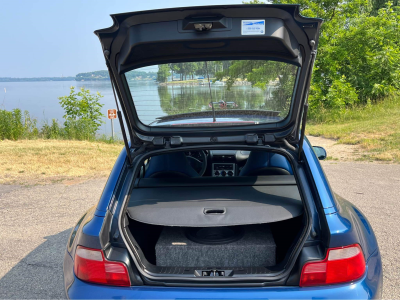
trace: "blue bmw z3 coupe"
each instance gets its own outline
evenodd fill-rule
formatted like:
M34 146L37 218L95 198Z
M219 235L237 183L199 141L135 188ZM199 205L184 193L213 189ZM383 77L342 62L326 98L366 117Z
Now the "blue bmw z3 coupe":
M180 8L135 12L112 15L114 26L94 32L99 38L109 72L125 146L114 166L98 204L81 216L67 242L64 260L64 282L67 297L73 299L133 298L138 299L304 299L308 298L331 299L365 299L380 298L382 289L382 263L376 238L368 221L359 209L332 191L319 162L327 156L324 148L311 146L304 134L308 107L307 100L313 65L317 52L321 19L301 17L298 5L225 5Z

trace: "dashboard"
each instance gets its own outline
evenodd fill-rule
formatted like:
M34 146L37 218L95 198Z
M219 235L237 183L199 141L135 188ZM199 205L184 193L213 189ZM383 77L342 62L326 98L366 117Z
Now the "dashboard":
M222 177L230 177L239 176L240 170L245 164L249 156L250 151L235 150L206 150L204 151L195 151L185 152L186 156L191 159L188 160L192 166L195 170L199 172L200 166L206 164L206 169L203 176ZM204 161L204 157L206 157L206 161Z

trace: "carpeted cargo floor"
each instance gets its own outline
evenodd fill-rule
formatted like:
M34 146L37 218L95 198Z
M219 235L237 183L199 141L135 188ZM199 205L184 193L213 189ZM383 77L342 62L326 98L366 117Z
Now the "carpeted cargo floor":
M229 227L235 230L233 236L229 237L221 235L220 229L227 231L226 229L219 227L212 229L206 228L199 232L199 236L193 236L189 230L194 230L189 228L175 227L164 227L158 240L155 247L156 255L156 265L163 267L188 267L211 268L242 267L265 267L275 265L276 247L270 228L268 224L263 224L259 225L252 225Z

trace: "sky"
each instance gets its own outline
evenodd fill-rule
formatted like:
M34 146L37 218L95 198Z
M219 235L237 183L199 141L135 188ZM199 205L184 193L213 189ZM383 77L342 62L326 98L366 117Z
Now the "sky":
M0 13L0 77L49 77L74 76L79 73L106 69L100 43L97 37L93 34L94 30L108 27L112 25L110 14L162 8L207 5L230 4L241 4L243 0L205 0L201 1L195 0L121 0L117 1L107 0L1 0Z

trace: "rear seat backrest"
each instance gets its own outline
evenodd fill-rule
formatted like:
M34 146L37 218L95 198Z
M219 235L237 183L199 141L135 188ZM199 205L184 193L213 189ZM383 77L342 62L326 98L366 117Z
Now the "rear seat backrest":
M162 177L171 177L169 176L178 177L182 177L180 176L189 177L198 177L199 175L191 166L188 161L184 153L185 152L175 152L172 153L155 156L151 158L147 169L145 173L145 178L155 177L159 178Z
M246 164L240 172L239 176L244 176L267 175L294 175L290 164L286 158L282 155L275 153L260 151L252 151L250 154Z

